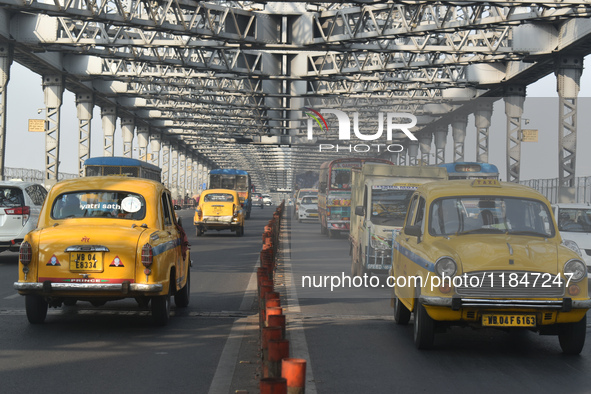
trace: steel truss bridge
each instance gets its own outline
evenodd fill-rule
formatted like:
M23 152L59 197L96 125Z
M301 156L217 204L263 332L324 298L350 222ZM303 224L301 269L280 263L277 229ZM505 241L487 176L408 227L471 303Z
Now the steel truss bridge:
M343 156L343 152L319 152L319 144L363 146L381 129L385 137L390 123L400 123L400 114L413 114L417 122L410 129L416 141L394 128L387 143L403 148L379 152L399 164L429 163L433 147L435 163L463 160L468 116L473 113L477 135L476 153L478 161L488 161L492 105L497 100L504 99L507 122L507 180L519 182L522 115L527 86L548 74L555 73L559 98L559 186L567 193L575 184L577 98L584 57L591 52L591 0L520 1L435 1L281 2L161 0L0 0L0 173L4 174L7 93L11 64L17 62L41 76L46 108L45 183L49 185L59 179L59 138L79 138L79 172L90 151L91 119L95 105L101 108L104 156L113 155L114 143L122 143L124 156L131 156L133 139L137 138L139 157L162 167L165 181L176 191L196 191L210 168L230 167L247 169L262 190L291 188L295 174L318 169L322 161ZM60 135L60 114L64 89L75 93L79 128L76 137ZM343 142L335 110L350 119L351 139ZM450 128L453 135L453 157L445 157L445 146ZM327 124L316 123L309 114L313 108L325 117ZM123 134L122 142L113 140L118 120ZM359 148L350 155L370 155Z

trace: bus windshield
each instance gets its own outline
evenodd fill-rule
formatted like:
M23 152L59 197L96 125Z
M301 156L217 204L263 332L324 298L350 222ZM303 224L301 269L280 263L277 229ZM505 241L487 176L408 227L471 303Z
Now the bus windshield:
M406 214L410 200L413 194L414 190L410 189L384 188L374 188L372 191L371 213L370 214L372 223L381 225L398 226L403 226Z

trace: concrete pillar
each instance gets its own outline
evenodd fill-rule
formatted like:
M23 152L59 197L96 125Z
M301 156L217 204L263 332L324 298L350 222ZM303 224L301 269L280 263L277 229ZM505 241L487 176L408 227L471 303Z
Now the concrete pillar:
M104 138L103 142L103 146L104 150L103 156L108 157L114 156L114 136L116 125L117 118L116 113L116 107L112 106L101 108L101 113L103 133Z
M580 89L580 80L583 68L583 59L579 56L564 56L558 58L556 62L557 90L559 97L559 123L558 127L559 133L559 194L558 198L559 202L568 202L575 201L575 189L576 150L577 128L577 100Z
M507 181L519 183L520 177L520 157L522 132L521 129L521 120L523 112L523 108L525 99L525 86L506 86L504 95L505 107L505 112L507 119L507 155L506 157Z
M10 76L10 69L12 62L12 46L6 43L0 43L0 180L5 180L4 172L5 164L6 127L7 107L7 88Z
M90 158L91 150L91 120L93 116L93 112L94 102L92 93L81 92L76 94L76 101L78 124L79 143L78 146L78 174L80 177L84 176L84 162Z
M131 117L121 118L121 125L123 144L123 156L125 157L132 158L133 156L132 152L133 148L133 142L135 127L135 119Z
M414 166L418 165L418 160L419 145L418 141L409 141L408 146L408 165Z
M467 116L463 115L455 116L452 122L452 135L454 143L454 153L453 162L460 162L464 161L465 153L465 140L466 132L468 121Z
M436 151L435 164L445 163L445 149L447 141L448 126L440 126L435 130L434 135L434 140Z
M431 146L433 138L433 135L431 131L421 131L417 137L419 142L421 155L421 161L420 165L429 165L430 161Z
M186 191L186 159L187 157L185 149L179 146L178 160L179 164L179 195L184 198Z
M141 126L137 128L138 148L138 156L139 160L146 162L148 161L147 150L149 139L149 128L146 126Z
M63 75L44 75L42 78L43 84L46 119L46 143L45 178L44 182L47 187L51 186L58 181L59 167L60 162L59 153L60 123L60 113L64 88Z
M493 102L486 100L487 101L482 100L477 103L477 108L474 114L475 116L475 125L477 129L477 144L476 148L477 152L476 159L479 162L488 163L489 141L489 131L493 109Z
M171 168L170 166L171 178L171 191L173 199L178 199L179 195L178 164L179 152L177 143L171 143L170 150L171 148L170 158Z
M162 139L161 143L162 149L161 148L162 158L162 181L170 191L171 186L170 185L170 144L166 139Z

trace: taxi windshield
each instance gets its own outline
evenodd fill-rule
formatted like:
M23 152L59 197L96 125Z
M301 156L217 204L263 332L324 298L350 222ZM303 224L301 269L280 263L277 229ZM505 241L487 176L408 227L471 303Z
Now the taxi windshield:
M62 194L56 198L53 204L51 215L52 219L81 218L113 218L137 220L141 220L145 217L146 211L146 204L143 196L131 192L95 190L96 191L81 191Z
M551 216L545 204L538 200L496 196L468 196L464 197L452 197L435 200L431 205L429 221L429 234L437 236L455 234L455 235L474 234L490 234L501 233L519 235L546 237L552 237L555 233L554 226L551 220Z
M557 218L559 231L572 232L591 233L591 208L559 208L559 212Z
M318 198L313 196L308 196L310 197L303 197L301 203L303 205L314 205L318 204Z
M411 189L404 189L392 187L388 187L374 186L372 192L371 215L371 222L375 224L394 226L403 226L409 203L415 188Z

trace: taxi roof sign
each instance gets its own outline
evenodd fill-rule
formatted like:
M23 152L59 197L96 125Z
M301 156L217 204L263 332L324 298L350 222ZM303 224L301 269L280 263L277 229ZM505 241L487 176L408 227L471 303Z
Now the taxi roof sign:
M501 187L501 185L499 181L495 179L476 179L472 181L471 186L478 187Z

